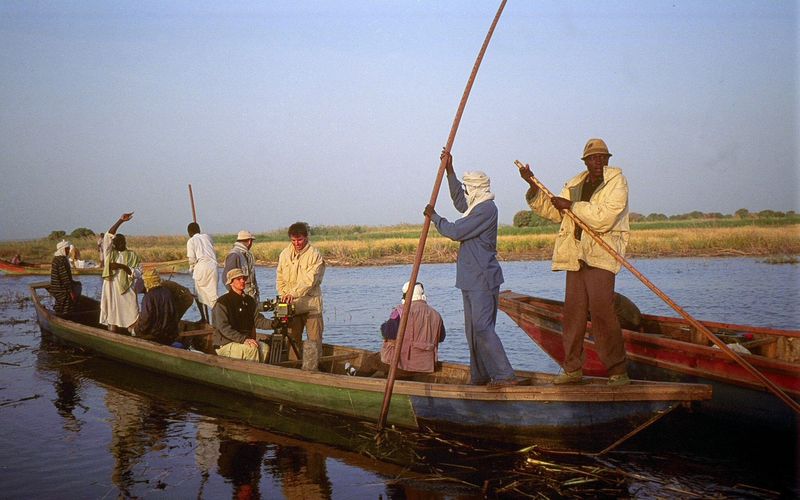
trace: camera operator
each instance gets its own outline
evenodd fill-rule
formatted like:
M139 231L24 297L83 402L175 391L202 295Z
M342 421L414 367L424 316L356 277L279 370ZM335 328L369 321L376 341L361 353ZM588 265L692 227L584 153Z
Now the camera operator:
M290 322L289 335L298 347L302 339L302 331L306 328L308 340L303 349L304 356L303 369L316 371L318 358L321 354L323 329L323 303L321 289L321 284L325 270L325 262L319 251L308 242L308 225L303 222L296 222L289 227L288 234L292 242L280 253L276 275L276 288L281 301L294 305L295 313ZM294 352L290 352L291 359L296 359Z
M247 276L241 269L236 268L228 271L225 283L231 290L218 299L213 309L212 319L214 328L213 343L217 355L246 360L264 362L268 354L268 346L262 342L256 340L256 328L267 330L272 328L272 322L261 314L258 310L256 302L252 297L244 293Z

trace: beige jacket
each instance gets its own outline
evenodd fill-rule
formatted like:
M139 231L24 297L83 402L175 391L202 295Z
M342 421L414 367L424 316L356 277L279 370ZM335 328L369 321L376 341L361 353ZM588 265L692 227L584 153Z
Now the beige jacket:
M283 250L279 256L276 274L276 286L278 295L282 297L290 293L294 298L295 309L298 314L321 314L323 310L323 303L321 289L321 284L325 270L325 262L319 251L309 243L299 254L295 252L294 247L290 244Z
M601 235L603 240L624 257L629 235L628 198L628 187L626 179L619 168L606 166L603 173L604 181L594 192L589 202L575 201L580 200L581 186L589 171L584 171L567 181L559 196L573 201L572 212L597 233ZM541 216L556 222L562 222L554 247L552 267L554 271L576 271L580 268L579 260L583 260L588 265L610 271L617 274L622 265L589 235L584 232L579 242L574 237L575 224L570 217L562 215L551 203L548 197L539 189L533 197L531 188L526 195L526 199L531 209Z

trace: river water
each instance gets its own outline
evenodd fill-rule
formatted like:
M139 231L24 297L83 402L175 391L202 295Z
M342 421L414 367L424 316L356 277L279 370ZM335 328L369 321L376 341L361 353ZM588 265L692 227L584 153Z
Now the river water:
M374 426L275 404L245 401L238 397L117 364L59 344L40 332L26 286L42 277L2 277L0 281L0 489L0 498L470 498L538 495L543 497L658 498L773 498L798 496L798 445L787 430L755 433L744 424L739 428L720 428L685 412L674 413L603 458L550 455L481 448L479 443L454 442L444 437L392 431L376 444ZM796 329L800 315L800 266L772 265L748 258L723 259L665 259L632 261L635 267L698 319ZM378 350L382 341L377 328L400 298L400 288L410 273L410 266L328 268L324 281L326 341ZM439 356L448 361L468 362L460 292L453 288L455 269L452 264L423 265L420 274L430 304L441 312L449 334ZM561 300L565 275L549 271L549 262L505 262L505 289ZM498 316L498 333L515 368L555 372L559 369L502 311ZM616 289L633 300L643 312L674 316L674 312L627 271L620 272ZM257 269L264 299L272 292L274 268ZM86 295L99 297L100 277L80 277ZM189 286L189 275L175 275L172 279ZM199 318L194 307L186 318Z

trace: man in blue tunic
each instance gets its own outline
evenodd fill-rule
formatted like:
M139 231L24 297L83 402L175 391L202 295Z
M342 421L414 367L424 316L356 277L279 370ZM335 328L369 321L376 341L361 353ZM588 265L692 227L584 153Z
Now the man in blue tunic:
M451 154L443 150L442 157L446 159L447 179L452 200L456 209L464 215L453 223L437 214L431 205L426 206L424 214L430 218L441 235L460 243L457 262L456 287L462 291L465 320L465 331L470 353L470 385L487 385L491 389L528 383L528 379L516 377L500 340L495 331L498 303L499 287L504 281L502 271L496 257L498 211L494 201L494 194L490 192L490 179L482 172L466 172L461 184L454 172Z

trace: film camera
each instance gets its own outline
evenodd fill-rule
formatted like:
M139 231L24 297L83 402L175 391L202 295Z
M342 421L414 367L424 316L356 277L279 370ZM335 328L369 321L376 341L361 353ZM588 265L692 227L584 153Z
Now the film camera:
M261 307L262 311L273 313L272 324L273 333L270 340L269 361L270 364L276 364L288 360L288 351L291 347L299 359L299 352L298 348L288 334L289 322L295 314L295 306L292 304L281 302L279 296L274 300L267 300L263 302Z

